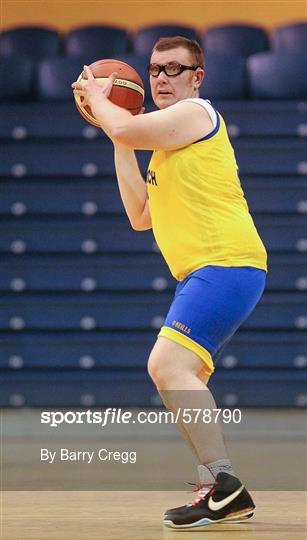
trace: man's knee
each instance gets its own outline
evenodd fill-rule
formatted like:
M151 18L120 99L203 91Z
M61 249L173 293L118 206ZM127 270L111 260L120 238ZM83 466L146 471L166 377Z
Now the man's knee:
M155 384L158 388L164 387L172 377L173 373L172 374L173 369L168 360L162 352L157 350L153 349L149 357L148 364L148 372L151 378Z
M150 376L158 388L166 387L173 381L179 377L182 381L187 376L192 374L197 376L198 372L202 369L203 365L202 361L191 351L172 341L165 338L159 338L156 343L150 355L148 362L148 371Z

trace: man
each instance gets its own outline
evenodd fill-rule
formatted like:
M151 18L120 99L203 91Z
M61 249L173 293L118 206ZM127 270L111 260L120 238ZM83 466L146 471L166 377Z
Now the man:
M149 69L152 97L159 110L134 117L128 112L114 105L107 98L117 74L113 74L103 92L87 67L88 84L74 83L73 88L91 107L102 128L114 143L116 171L122 200L132 226L136 230L153 229L156 240L174 276L179 282L173 302L149 359L148 370L167 408L173 412L186 407L203 411L213 411L216 407L213 397L206 384L214 370L214 358L254 308L261 296L265 285L266 269L266 253L249 213L237 174L237 165L222 116L208 102L199 98L199 89L204 77L204 61L202 51L198 43L179 36L174 38L161 38L153 48ZM198 458L200 483L197 497L192 504L165 511L164 522L166 526L177 529L199 528L216 523L245 520L252 516L255 506L249 494L234 473L226 451L220 425L214 418L208 422L201 416L199 420L187 422L180 416L179 426ZM146 185L141 176L133 149L154 150L149 166Z

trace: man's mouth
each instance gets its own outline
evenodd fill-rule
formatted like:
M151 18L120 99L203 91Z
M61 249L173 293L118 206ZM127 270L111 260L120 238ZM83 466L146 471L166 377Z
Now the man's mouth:
M170 95L171 93L172 92L164 91L158 91L158 94L161 95Z

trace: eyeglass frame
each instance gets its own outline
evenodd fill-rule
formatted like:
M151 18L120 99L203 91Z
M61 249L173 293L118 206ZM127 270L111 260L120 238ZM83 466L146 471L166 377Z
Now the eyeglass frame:
M161 72L164 72L167 77L175 77L181 74L183 71L188 70L194 70L194 72L197 68L201 68L202 67L198 65L190 66L185 65L175 62L169 62L171 63L164 64L160 64L154 63L148 64L147 69L149 73L149 75L155 78L159 76ZM179 72L173 75L168 75L166 72L165 68L170 65L173 65L171 64L175 64L179 66L180 70ZM158 66L159 70L158 74L153 76L150 72L150 67L153 65Z

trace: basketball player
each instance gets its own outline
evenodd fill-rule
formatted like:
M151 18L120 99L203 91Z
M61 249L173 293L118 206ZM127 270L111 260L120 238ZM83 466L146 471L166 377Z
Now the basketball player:
M263 293L266 275L266 252L252 220L238 177L235 155L229 140L223 118L208 101L199 98L199 90L204 78L204 58L199 43L180 37L161 38L154 47L148 68L153 101L160 110L136 116L110 102L107 98L117 74L112 74L104 90L96 83L90 70L85 67L88 78L88 84L73 83L74 91L83 96L106 133L114 143L116 171L122 200L133 229L139 231L152 228L158 245L172 273L179 282L169 311L149 358L149 372L167 408L173 412L186 407L211 411L217 406L207 384L214 370L214 360L225 344L253 310ZM181 417L180 428L196 454L199 464L198 469L200 482L196 499L191 504L165 511L164 525L176 529L192 529L223 522L238 522L252 517L255 506L253 500L234 472L226 450L220 424L216 422L193 421L185 423ZM145 184L139 170L133 149L153 150Z

